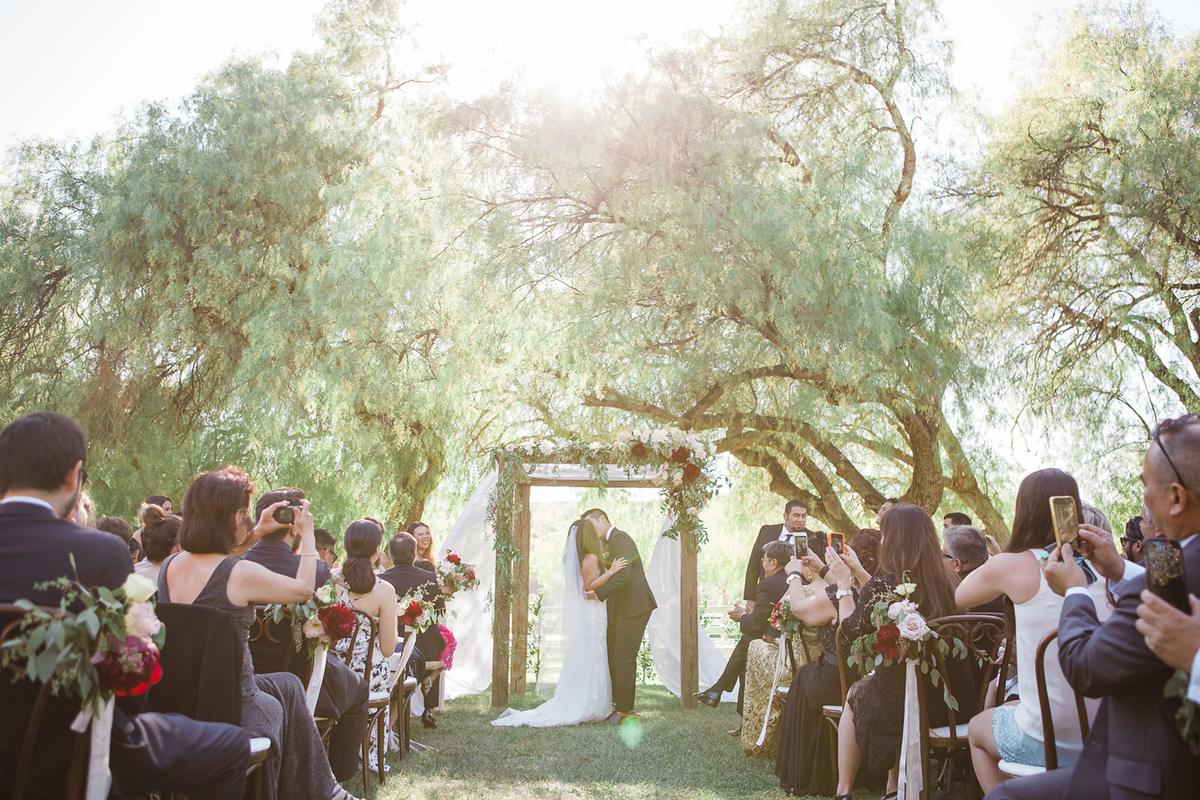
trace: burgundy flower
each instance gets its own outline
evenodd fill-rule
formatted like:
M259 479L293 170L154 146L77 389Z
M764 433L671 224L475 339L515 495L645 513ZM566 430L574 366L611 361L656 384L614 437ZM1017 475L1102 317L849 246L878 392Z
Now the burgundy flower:
M336 643L341 640L353 635L356 622L353 612L346 605L338 604L322 608L317 613L326 633L330 638L332 643Z
M406 610L400 615L400 621L407 626L415 625L422 613L422 606L418 601L414 600L410 604Z
M159 662L159 650L151 641L137 637L128 637L122 642L111 636L91 659L97 670L101 689L111 691L120 696L140 695L146 692L151 685L161 680L162 672Z
M457 554L450 553L446 556L446 560L453 564L457 566L461 565L461 559Z
M685 464L690 460L692 453L687 447L679 447L672 451L670 455L670 460L680 464Z
M893 623L886 623L878 629L875 647L876 652L881 654L887 659L895 661L902 657L903 647L900 642L900 633L898 627Z
M645 445L639 441L635 441L631 448L631 455L636 458L643 458L648 454Z
M683 480L686 482L694 482L701 476L702 472L700 467L691 463L689 463L684 466L682 473Z

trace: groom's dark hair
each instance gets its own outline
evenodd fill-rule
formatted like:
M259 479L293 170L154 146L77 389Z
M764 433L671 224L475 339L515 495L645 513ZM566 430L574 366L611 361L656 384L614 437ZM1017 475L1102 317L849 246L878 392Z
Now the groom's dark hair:
M611 523L606 513L601 508L593 508L584 513L581 518L596 517L602 518L606 522Z

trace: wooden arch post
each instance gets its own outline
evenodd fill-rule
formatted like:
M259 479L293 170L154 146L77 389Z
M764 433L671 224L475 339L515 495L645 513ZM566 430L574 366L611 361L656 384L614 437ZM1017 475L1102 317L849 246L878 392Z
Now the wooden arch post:
M511 592L497 583L494 605L491 704L493 708L508 708L509 693L524 694L527 690L529 599L529 573L531 530L530 494L532 486L599 488L602 484L594 479L565 479L530 477L522 468L514 466L515 490L511 499L512 527L517 554L512 564L498 551L496 555L496 576L511 575ZM698 618L697 545L694 530L680 532L681 556L681 584L680 611L681 633L681 705L685 708L699 708L694 694L699 691L698 660ZM660 488L653 480L610 477L605 485L609 488Z

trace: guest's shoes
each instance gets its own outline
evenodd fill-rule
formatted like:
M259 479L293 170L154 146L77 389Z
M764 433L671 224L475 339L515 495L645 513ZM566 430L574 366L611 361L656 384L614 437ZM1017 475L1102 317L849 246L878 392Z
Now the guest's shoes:
M611 715L602 721L606 724L619 725L624 719L623 715L619 712L614 711Z
M722 691L714 687L702 692L694 693L694 697L702 703L714 708L718 706L720 702Z
M737 728L732 730L726 731L727 735L734 736L741 736L742 727L740 726Z
M437 725L435 719L431 710L426 709L421 716L421 720L424 727L428 729L436 729Z

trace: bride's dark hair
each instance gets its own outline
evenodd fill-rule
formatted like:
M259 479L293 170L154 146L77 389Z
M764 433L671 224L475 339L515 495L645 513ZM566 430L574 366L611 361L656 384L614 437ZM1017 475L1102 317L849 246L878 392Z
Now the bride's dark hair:
M602 545L595 527L590 519L580 519L571 525L577 528L577 552L580 564L588 553L595 555L602 566L606 566Z

